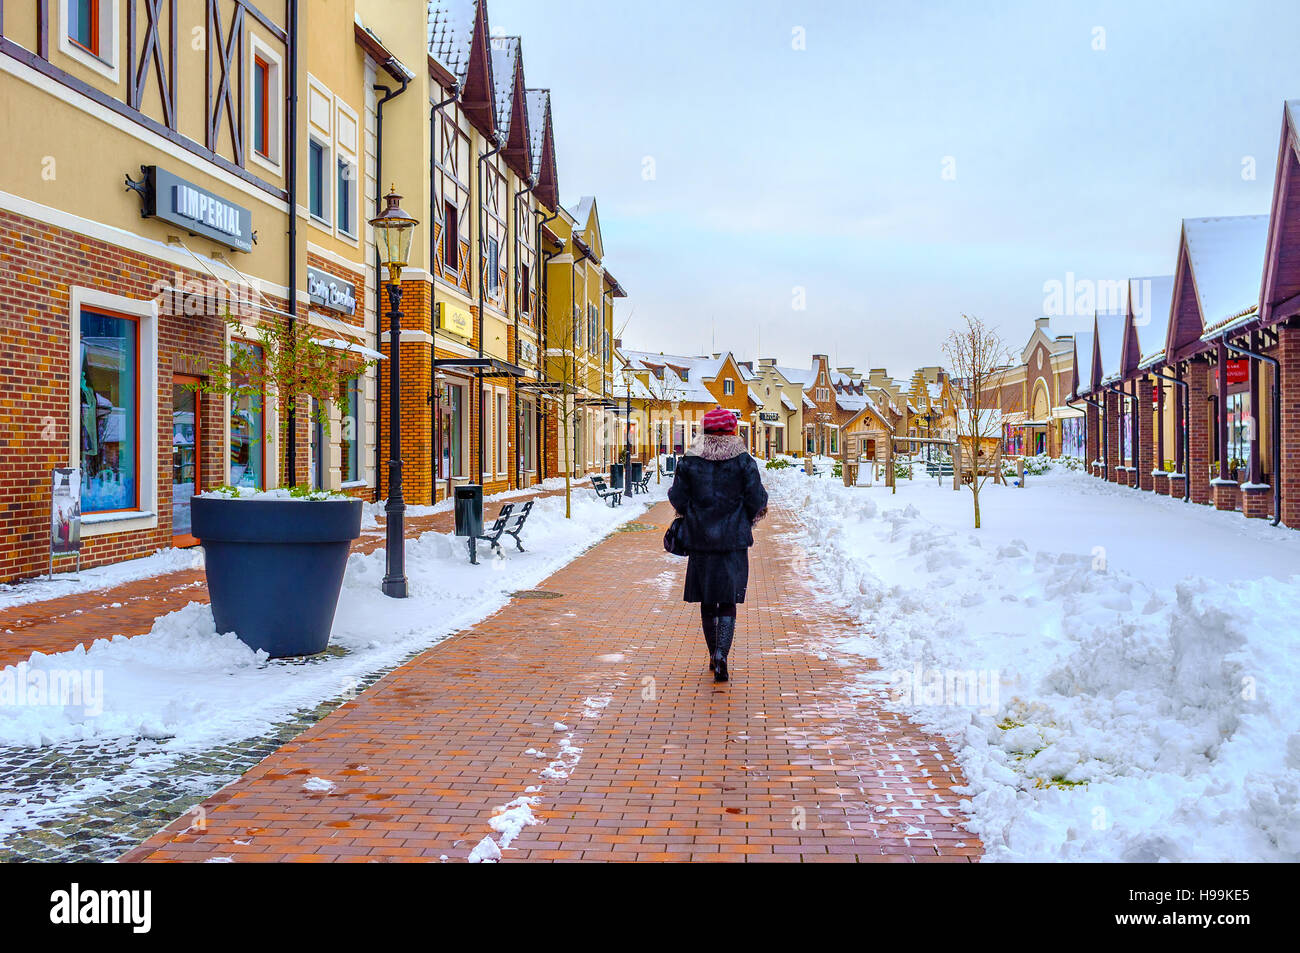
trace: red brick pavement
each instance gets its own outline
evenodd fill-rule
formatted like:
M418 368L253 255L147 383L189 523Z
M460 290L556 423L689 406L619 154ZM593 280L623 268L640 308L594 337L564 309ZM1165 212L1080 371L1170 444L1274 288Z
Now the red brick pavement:
M824 660L810 640L851 624L815 599L793 571L792 515L780 511L762 525L752 559L750 600L740 611L731 683L715 686L708 671L695 608L679 602L684 562L663 554L659 539L670 512L660 503L628 531L614 534L542 584L556 598L515 600L483 623L436 646L376 683L205 802L205 830L189 830L191 814L125 855L129 861L197 861L216 857L256 861L462 860L490 830L494 811L538 785L537 825L525 827L505 852L504 860L885 861L969 862L981 854L978 838L958 827L962 817L953 788L965 783L945 744L866 696L849 694L848 682L869 663ZM582 751L558 766L567 777L542 777L564 737ZM327 794L303 788L313 776L336 784Z
M208 598L203 570L181 570L90 592L76 593L0 610L0 667L24 661L35 651L51 654L119 634L131 636L149 632L156 617L178 609L191 602L206 602ZM428 531L449 532L454 528L454 515L451 511L406 518L406 536L410 539ZM353 546L355 552L371 552L384 544L384 521L381 516L378 529L365 530ZM531 498L558 495L564 491L538 491L509 498L517 504ZM485 509L489 516L497 511L490 499Z

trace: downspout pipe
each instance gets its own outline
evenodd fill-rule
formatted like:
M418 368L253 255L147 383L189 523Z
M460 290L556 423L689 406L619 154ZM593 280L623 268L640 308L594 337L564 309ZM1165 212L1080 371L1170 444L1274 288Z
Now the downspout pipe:
M515 279L515 303L513 320L516 348L514 364L518 365L519 340L520 292L525 290L519 280L520 264L519 260L518 237L511 244L511 252L515 260L512 273ZM518 380L516 384L514 389L513 412L516 442L513 457L514 483L515 489L520 487L520 454L523 432L519 412ZM536 176L530 174L526 180L527 187L514 193L512 207L512 219L507 234L512 229L517 231L519 219L519 200L531 194L536 185Z
M410 82L403 69L403 79L399 88L395 90L378 83L371 88L377 93L382 93L376 103L376 215L382 210L383 202L382 184L383 178L383 108L386 103L405 92ZM381 289L383 283L378 248L374 254L376 331L374 349L381 352L382 318L384 311ZM382 445L382 427L376 425L375 455L376 498L383 468ZM376 390L377 406L383 403L383 362L376 362ZM390 341L390 348L395 349L400 346L400 341ZM390 408L390 414L400 413L400 408Z
M1228 350L1246 357L1267 363L1273 370L1272 430L1271 453L1273 466L1272 479L1274 515L1270 525L1276 526L1280 523L1281 513L1281 453L1280 426L1282 405L1280 364L1276 359L1230 343L1225 334L1222 341Z
M540 327L541 350L539 366L539 378L546 378L549 383L549 299L544 303L544 284L551 259L561 252L547 253L542 246L542 228L560 215L558 211L545 215L535 209L533 213L536 219L538 271L537 277L537 304ZM547 453L550 448L545 426L541 426L541 457L539 461L539 472L545 479Z
M486 281L484 272L486 263L485 259L486 239L485 233L484 170L485 163L500 152L504 145L499 133L494 135L492 148L478 157L477 171L478 199L478 259L477 263L478 281L478 358L484 358L485 298ZM477 461L478 483L481 488L484 482L485 420L486 415L482 391L483 374L481 368L477 375L477 391L475 402L478 408L478 446Z
M448 90L448 98L431 105L429 132L429 271L432 276L436 267L436 241L434 228L438 217L437 201L438 197L434 184L436 178L438 117L443 109L457 101L461 92L461 84L456 80ZM437 308L431 302L429 355L430 359L430 392L428 398L430 406L431 440L430 446L434 451L431 455L431 501L436 502L440 459L437 450L438 419L437 400L436 337L437 319L433 311Z
M1152 375L1162 380L1169 381L1178 387L1182 398L1183 416L1182 438L1180 442L1181 456L1179 467L1184 479L1184 502L1190 502L1190 479L1188 463L1188 455L1190 451L1190 431L1189 384L1178 377L1169 375L1163 371L1151 370Z
M298 0L288 0L288 22L293 25L289 31L288 61L288 74L291 80L288 84L287 123L291 140L287 158L286 182L288 197L288 320L290 335L296 334L298 274L298 222L297 209L298 187L298 150L297 116L299 57ZM297 421L296 406L288 407L287 440L288 485L296 486ZM266 484L266 474L262 474L262 481Z

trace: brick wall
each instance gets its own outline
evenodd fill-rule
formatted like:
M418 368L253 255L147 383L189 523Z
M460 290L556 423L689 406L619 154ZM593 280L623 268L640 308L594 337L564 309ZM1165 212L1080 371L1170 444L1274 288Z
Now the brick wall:
M155 283L208 282L210 276L0 209L0 227L7 253L0 257L0 457L0 535L5 540L0 556L0 580L11 580L44 571L48 563L50 469L67 465L74 421L71 411L70 286L85 287L144 302L156 296ZM140 464L155 467L157 486L158 525L152 529L83 536L82 565L88 567L144 555L171 545L173 374L205 375L207 363L224 359L225 329L211 304L191 305L174 314L170 295L162 303L158 320L157 405L140 409L143 423L151 412L156 426L157 458ZM203 437L199 484L205 489L227 482L228 451L224 405L220 397L200 396ZM306 414L300 414L300 473L306 473ZM271 297L268 305L284 311L286 302Z
M1151 407L1154 394L1154 389L1149 378L1144 377L1136 382L1135 433L1136 452L1134 462L1137 469L1136 475L1139 487L1144 490L1154 490L1154 478L1152 474L1155 465L1154 454L1154 443L1155 437Z
M1105 448L1107 469L1106 477L1112 482L1118 482L1119 478L1118 467L1120 463L1120 434L1118 422L1119 408L1119 396L1111 392L1105 392L1104 396L1106 444Z
M1300 529L1300 324L1293 318L1286 324L1279 327L1279 342L1276 352L1280 365L1281 411L1281 496L1282 522L1288 527Z
M1188 476L1191 502L1202 504L1211 503L1210 472L1212 438L1207 403L1210 387L1210 369L1204 361L1190 361L1185 379L1188 384L1189 415L1188 430Z

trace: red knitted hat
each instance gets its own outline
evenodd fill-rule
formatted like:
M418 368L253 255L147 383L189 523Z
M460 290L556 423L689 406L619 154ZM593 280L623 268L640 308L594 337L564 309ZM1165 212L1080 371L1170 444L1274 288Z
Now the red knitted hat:
M732 411L724 409L718 406L703 416L703 429L705 433L724 434L730 434L734 435L737 431L738 419Z

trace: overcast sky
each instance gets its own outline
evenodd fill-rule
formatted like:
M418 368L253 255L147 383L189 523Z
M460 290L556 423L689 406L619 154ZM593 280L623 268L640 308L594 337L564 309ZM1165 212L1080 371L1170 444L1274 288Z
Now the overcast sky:
M1300 3L1272 2L860 2L488 0L492 32L521 34L527 85L552 88L562 200L569 205L588 192L597 196L608 266L630 293L616 314L626 343L640 349L698 353L717 348L807 367L813 352L826 352L839 365L886 366L897 377L941 359L940 343L963 310L991 320L1018 349L1044 305L1046 283L1172 273L1181 218L1268 212L1285 98L1300 97L1295 41L1300 34Z

